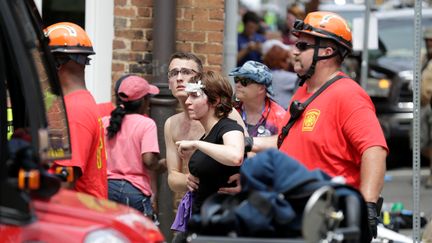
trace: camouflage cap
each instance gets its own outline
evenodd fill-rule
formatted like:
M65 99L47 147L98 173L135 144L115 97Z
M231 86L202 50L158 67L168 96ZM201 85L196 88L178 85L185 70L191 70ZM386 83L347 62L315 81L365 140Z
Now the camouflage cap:
M274 94L272 86L272 74L269 68L265 65L259 62L255 61L247 61L247 62L242 65L244 66L234 68L229 74L229 76L237 76L249 78L253 80L259 84L265 85L267 93L271 95L273 95Z

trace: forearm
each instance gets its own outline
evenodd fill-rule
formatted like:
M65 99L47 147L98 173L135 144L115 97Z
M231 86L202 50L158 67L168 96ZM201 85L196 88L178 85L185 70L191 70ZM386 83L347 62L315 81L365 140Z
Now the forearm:
M263 151L270 148L277 148L277 135L272 135L274 136L262 137L253 137L253 143L252 152L256 152L255 153Z
M152 204L153 209L156 214L158 211L158 176L157 172L153 171L151 171L149 172L150 180L150 184L152 192L151 198Z
M166 171L166 164L165 159L157 159L157 158L151 161L151 163L147 164L146 163L146 168L157 173L162 173Z
M249 53L249 49L247 47L245 48L244 48L239 51L238 50L237 57L237 62L241 60Z
M187 185L187 175L177 171L170 171L168 174L168 184L171 190L175 192L184 192L188 190Z
M361 167L361 175L360 190L366 202L377 202L384 184L384 179L386 168L386 161L387 151L383 148L379 146L374 146L369 148L364 152L362 156Z
M201 151L214 159L220 163L229 166L240 166L242 162L244 153L244 145L240 147L240 146L236 147L231 145L217 144L210 143L203 141L196 141L196 145L195 147Z

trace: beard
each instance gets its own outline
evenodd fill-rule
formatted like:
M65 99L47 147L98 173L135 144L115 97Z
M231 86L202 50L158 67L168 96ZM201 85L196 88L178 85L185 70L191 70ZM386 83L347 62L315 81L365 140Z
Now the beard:
M302 75L306 72L304 63L299 59L301 58L296 57L294 60L294 70L297 74Z

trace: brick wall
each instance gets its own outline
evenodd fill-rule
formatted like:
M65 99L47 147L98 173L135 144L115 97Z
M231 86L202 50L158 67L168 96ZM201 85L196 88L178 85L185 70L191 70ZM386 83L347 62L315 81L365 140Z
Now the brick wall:
M224 0L178 0L177 4L177 22L176 27L177 31L176 36L177 41L176 46L177 50L195 53L200 57L207 69L218 71L222 71L223 55L223 39L224 17Z
M134 73L144 76L148 81L152 82L152 70L151 65L147 65L152 62L152 50L153 0L115 0L114 7L114 29L112 75L112 83L125 73ZM223 55L224 0L177 0L176 45L176 50L191 52L197 55L201 58L206 69L218 71L222 71Z

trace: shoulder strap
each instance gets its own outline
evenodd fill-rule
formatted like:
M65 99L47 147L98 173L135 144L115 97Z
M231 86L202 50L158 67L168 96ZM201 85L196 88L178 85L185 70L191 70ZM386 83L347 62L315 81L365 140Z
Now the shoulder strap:
M334 77L328 81L323 85L310 97L303 103L300 103L300 102L296 100L292 102L291 106L289 107L289 111L291 116L289 120L285 126L283 127L281 132L278 137L278 148L280 147L283 141L288 134L290 129L298 118L299 118L308 105L320 94L329 86L335 82L336 81L343 78L347 78L348 77L344 76L339 75Z

